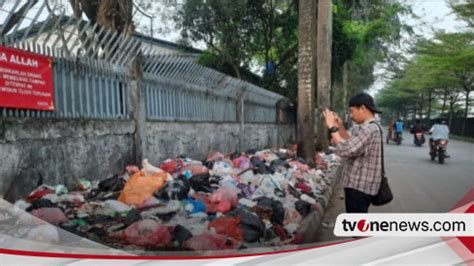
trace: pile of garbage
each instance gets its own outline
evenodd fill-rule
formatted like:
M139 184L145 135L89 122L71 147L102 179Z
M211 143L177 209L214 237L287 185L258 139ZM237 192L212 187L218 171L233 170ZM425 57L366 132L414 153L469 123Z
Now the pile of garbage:
M266 150L231 154L226 156L218 152L212 152L205 161L198 161L182 156L162 162L159 166L154 166L144 159L141 170L138 166L127 166L124 173L101 181L77 180L77 185L69 189L62 185L51 186L41 185L25 198L16 202L15 206L47 222L75 234L115 248L131 250L217 250L302 243L304 234L300 227L300 222L314 212L320 213L327 206L331 180L328 174L339 161L337 155L318 153L315 157L317 168L311 168L294 155L294 149L276 151Z

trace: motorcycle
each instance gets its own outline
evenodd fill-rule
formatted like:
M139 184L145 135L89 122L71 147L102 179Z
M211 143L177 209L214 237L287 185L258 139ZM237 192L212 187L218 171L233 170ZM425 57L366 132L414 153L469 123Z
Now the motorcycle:
M448 140L440 139L441 140L431 141L431 153L430 151L431 160L434 161L438 156L438 162L441 164L443 164L445 160L445 158L449 158L446 153L447 148Z
M399 145L401 145L403 139L402 134L403 133L389 132L391 133L387 134L386 142L388 145L390 141L393 141Z
M420 133L415 133L414 136L414 144L419 147L422 146L425 142L425 138L423 133L419 132Z

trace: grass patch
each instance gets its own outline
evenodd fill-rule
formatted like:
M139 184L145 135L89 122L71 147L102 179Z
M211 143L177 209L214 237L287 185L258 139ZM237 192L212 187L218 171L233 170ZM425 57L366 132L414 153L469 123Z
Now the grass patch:
M474 139L473 137L469 137L461 136L450 134L450 139L452 139L462 141L473 143L474 143Z

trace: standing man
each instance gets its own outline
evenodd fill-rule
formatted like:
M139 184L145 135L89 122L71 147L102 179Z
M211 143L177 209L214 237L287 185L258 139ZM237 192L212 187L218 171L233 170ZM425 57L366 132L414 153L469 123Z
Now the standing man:
M351 98L349 103L351 118L357 125L353 127L351 136L347 133L340 118L333 112L327 110L323 113L332 138L333 143L336 144L336 154L342 157L346 158L342 171L343 183L345 194L345 205L347 213L367 213L373 196L377 194L379 190L382 177L382 137L381 127L375 121L375 113L382 113L375 106L373 98L366 93L359 93Z

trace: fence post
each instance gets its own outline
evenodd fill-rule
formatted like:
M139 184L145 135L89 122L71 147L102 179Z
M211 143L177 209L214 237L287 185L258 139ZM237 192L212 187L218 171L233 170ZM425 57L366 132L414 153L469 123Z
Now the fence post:
M241 87L236 96L236 115L237 121L239 124L239 148L241 152L244 151L245 131L245 112L244 108L245 92L245 87Z
M135 131L133 135L133 146L132 157L136 165L141 165L141 162L147 153L146 146L147 133L146 130L146 121L144 84L143 79L142 58L139 54L131 63L129 70L130 77L129 86L129 93L128 102L130 113L130 118L135 121Z

